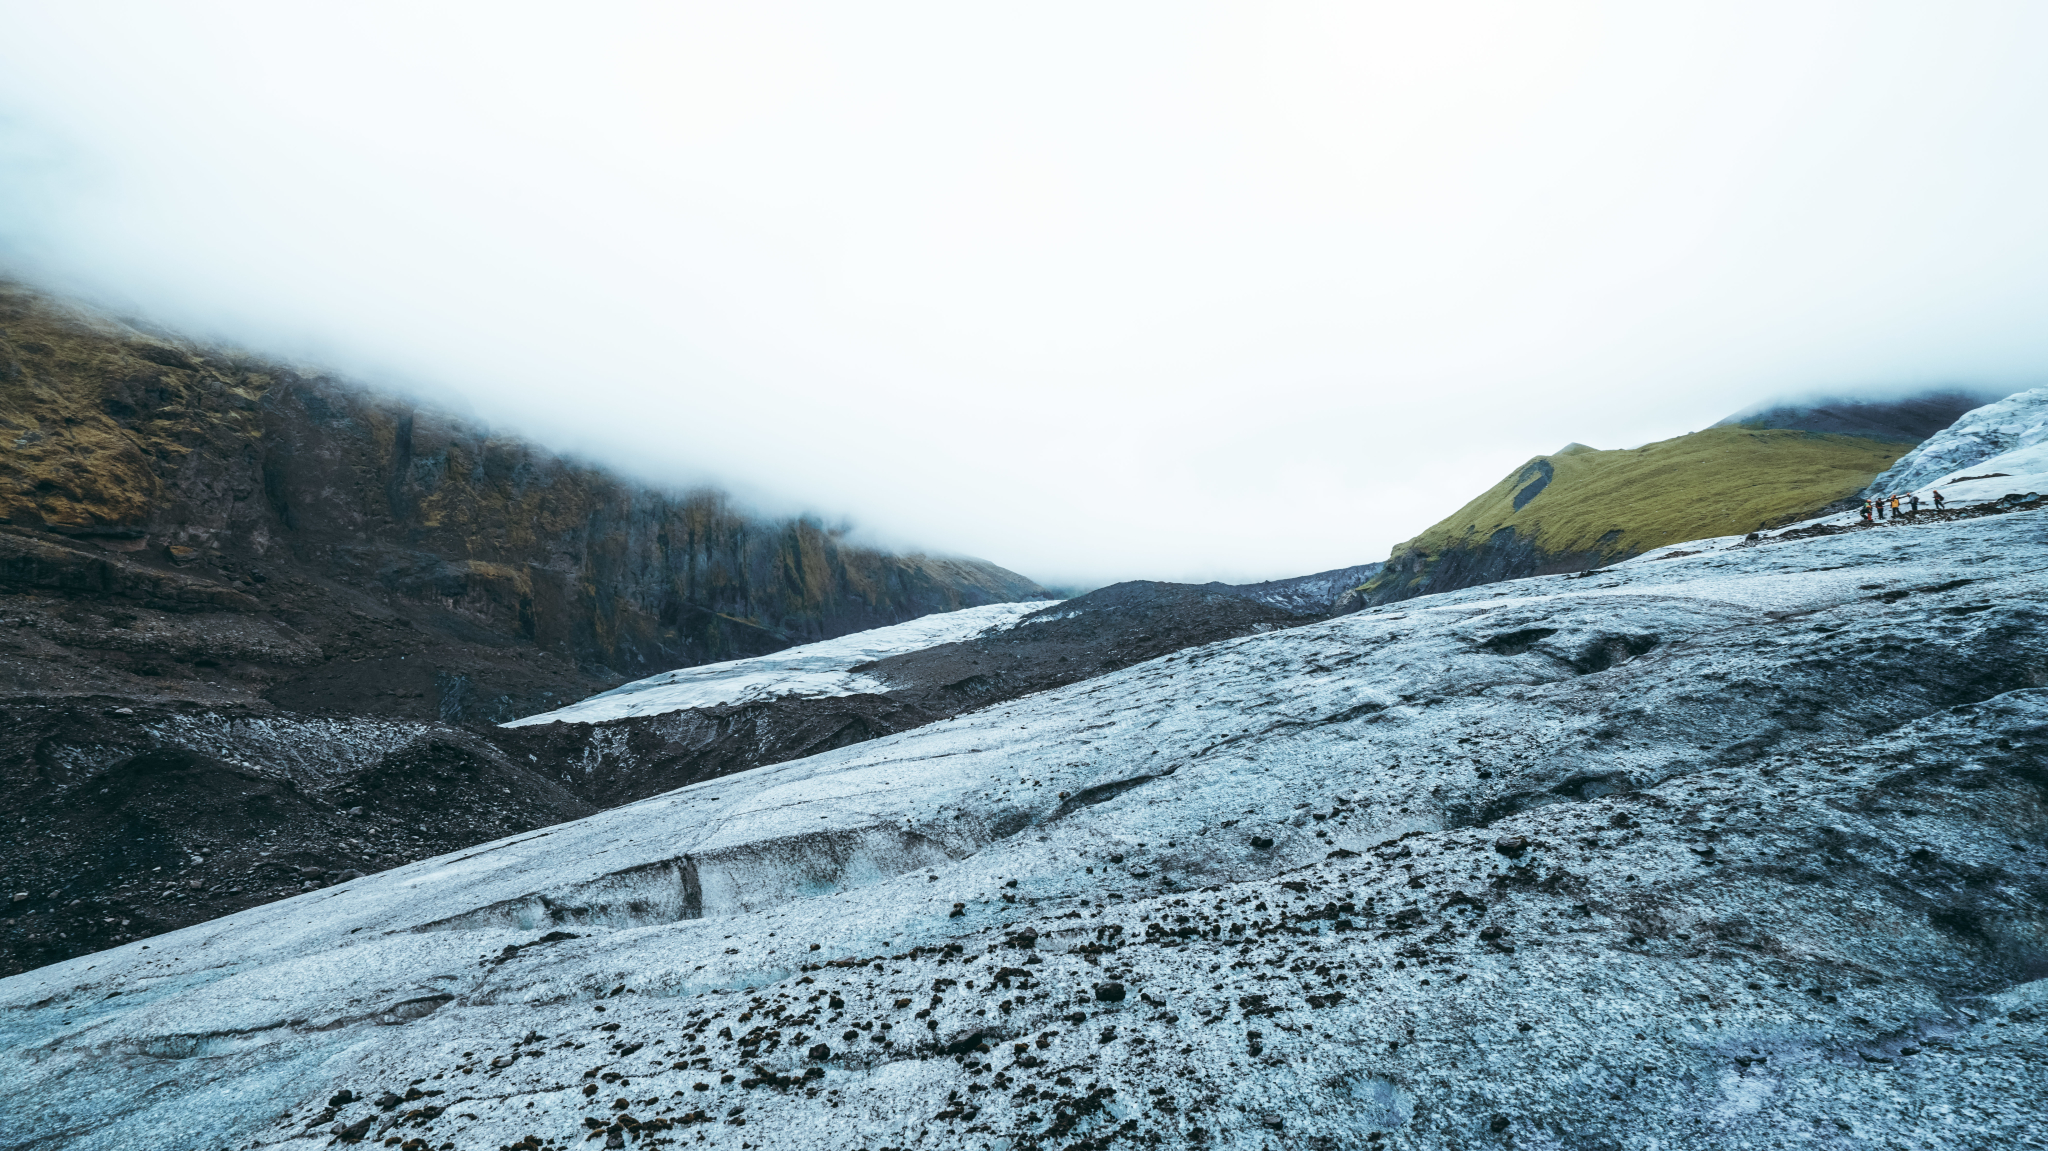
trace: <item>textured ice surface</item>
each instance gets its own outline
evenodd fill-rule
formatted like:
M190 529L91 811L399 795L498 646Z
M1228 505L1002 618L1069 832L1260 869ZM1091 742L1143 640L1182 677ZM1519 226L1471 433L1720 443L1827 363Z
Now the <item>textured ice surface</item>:
M646 1143L762 1148L1371 1147L1597 1147L2017 1145L2047 1106L2041 976L2048 968L2041 757L2048 752L2048 522L2027 512L1929 526L1865 532L1476 588L1198 648L903 734L745 773L0 981L9 1100L0 1111L0 1147L327 1147L340 1132L416 1148Z
M1941 486L1949 499L1958 498L1946 490L1956 477L1986 470L2011 470L2007 468L1979 468L2001 454L2048 442L2048 388L2035 388L1968 412L1949 427L1926 440L1874 480L1865 493L1871 495L1902 494ZM1962 498L1994 498L2014 489L2004 488L1988 497L1966 495Z
M764 656L676 670L624 685L559 709L514 720L500 726L515 727L563 721L585 723L792 696L813 697L887 692L888 687L876 679L847 671L854 666L893 655L954 642L1013 626L1020 618L1058 601L1028 601L990 605L930 615L908 622L794 648Z
M1930 490L1939 488L1950 503L1973 503L1999 499L2004 495L2048 492L2048 437L2038 442L2009 450L1946 475L1919 489L1923 502L1928 502Z

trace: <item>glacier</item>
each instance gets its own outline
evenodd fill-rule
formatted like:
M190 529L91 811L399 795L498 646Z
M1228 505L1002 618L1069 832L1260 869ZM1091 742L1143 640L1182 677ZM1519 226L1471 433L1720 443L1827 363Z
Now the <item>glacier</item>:
M1023 617L1059 602L1053 599L989 605L927 615L905 623L870 630L761 656L679 669L622 685L565 707L512 720L498 726L511 728L558 722L587 723L787 697L809 698L885 692L888 685L849 669L881 658L968 639L1015 626Z
M1866 498L1918 492L1925 498L1931 489L1940 487L1948 499L1996 498L2010 491L2043 491L2040 474L2048 471L2037 453L2005 462L2000 459L2009 453L2048 444L2048 387L2025 390L1971 411L1906 454L1865 489ZM1972 485L1960 494L1945 490L1967 475L1993 471L2012 471L2015 466L2033 469L2026 474L2032 486ZM2023 476L2014 472L2013 485L2019 485ZM1981 494L1997 486L1996 495Z
M0 1147L472 1148L673 1145L743 1148L1532 1147L2015 1145L2048 1107L2037 1058L2048 1037L2048 523L2036 509L1794 540L1474 588L1207 645L896 735L727 777L0 981L0 1052L9 1070ZM785 679L851 674L840 656Z

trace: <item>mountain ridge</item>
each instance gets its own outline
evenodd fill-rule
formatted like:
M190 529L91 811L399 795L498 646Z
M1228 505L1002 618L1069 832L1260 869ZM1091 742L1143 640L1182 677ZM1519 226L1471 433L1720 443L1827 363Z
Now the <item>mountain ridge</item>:
M979 603L1047 597L1037 584L985 561L887 553L853 543L812 518L753 518L716 490L663 491L551 454L424 404L229 351L187 343L51 300L19 285L0 284L0 425L15 447L0 463L0 530L38 543L46 563L86 570L109 563L221 589L323 639L348 631L332 606L404 617L415 637L445 640L446 673L467 683L459 693L435 686L433 718L484 721L554 705L531 690L533 657L545 653L564 686L583 693L603 680L763 652ZM294 706L377 712L391 701L339 668L340 674L265 688Z
M34 916L7 917L0 970L18 970L272 900L285 893L597 810L565 785L558 765L505 755L489 725L586 697L647 673L757 654L975 605L1047 598L1037 583L982 560L877 550L807 517L754 517L717 490L668 491L541 450L432 405L121 320L0 281L0 804L38 821L8 870ZM219 881L138 899L137 876L199 854ZM284 868L262 845L277 834L300 839L299 872ZM261 778L242 802L231 781ZM88 914L112 899L122 915Z
M1983 402L1979 392L1949 387L1882 401L1841 398L1766 403L1737 413L1706 429L1629 449L1603 450L1574 442L1552 454L1534 457L1444 520L1393 548L1382 570L1357 588L1358 603L1375 604L1503 580L1597 568L1680 541L1762 530L1818 516L1852 497L1914 447Z

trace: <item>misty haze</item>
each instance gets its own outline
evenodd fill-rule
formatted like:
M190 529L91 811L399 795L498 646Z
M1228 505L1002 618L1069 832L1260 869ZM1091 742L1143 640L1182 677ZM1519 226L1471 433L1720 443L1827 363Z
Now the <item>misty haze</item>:
M2028 1146L2048 1101L2048 348L2046 12L2001 0L1955 5L963 5L159 6L89 1L0 11L0 787L16 830L0 860L0 1150L378 1147L423 1151L654 1147L963 1151Z

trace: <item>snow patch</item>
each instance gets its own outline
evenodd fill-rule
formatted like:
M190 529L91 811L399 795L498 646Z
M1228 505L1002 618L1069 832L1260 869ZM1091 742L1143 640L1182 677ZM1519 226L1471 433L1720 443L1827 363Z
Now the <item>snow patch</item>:
M874 660L1006 630L1026 616L1049 606L1047 600L989 605L926 616L912 621L802 646L764 656L680 669L627 684L568 706L501 724L507 728L559 722L588 723L788 697L816 698L888 691L886 683L848 669Z

